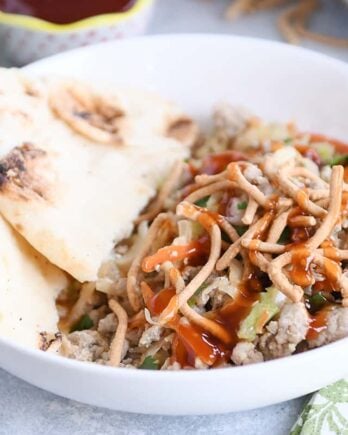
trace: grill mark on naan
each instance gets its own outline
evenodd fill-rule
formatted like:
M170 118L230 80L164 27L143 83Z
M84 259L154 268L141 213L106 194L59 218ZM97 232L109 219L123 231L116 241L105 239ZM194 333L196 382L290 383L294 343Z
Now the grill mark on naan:
M193 120L188 117L183 116L170 121L166 129L166 136L177 140L183 144L189 146L194 145L198 137L198 129L197 125Z
M0 191L12 195L18 196L23 199L29 200L37 196L48 201L48 189L43 177L38 175L38 169L42 164L42 160L46 155L46 151L36 148L32 143L25 143L16 147L0 161Z
M120 146L126 144L123 136L125 113L115 102L96 94L86 87L80 84L73 83L68 85L63 84L56 89L52 94L50 100L50 106L54 113L66 123L69 127L91 140L98 141L102 143L112 144Z

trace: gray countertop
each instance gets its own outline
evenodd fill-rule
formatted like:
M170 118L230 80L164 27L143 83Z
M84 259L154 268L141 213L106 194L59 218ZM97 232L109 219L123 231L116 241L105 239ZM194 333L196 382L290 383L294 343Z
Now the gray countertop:
M178 417L148 416L123 413L95 408L64 399L36 388L0 370L0 435L63 434L101 434L134 435L211 434L284 435L288 433L304 403L307 398L302 398L258 410L217 416ZM280 38L275 26L276 11L268 12L246 17L234 23L223 21L222 14L229 0L157 0L157 7L149 33L166 33L197 32L238 34L279 40ZM343 7L338 0L325 0L326 8L315 17L312 24L315 29L341 36L348 36L348 10ZM316 49L341 59L348 61L348 50L322 46L318 44L306 42L305 46ZM0 45L0 62L4 65L8 65L5 59L1 59L1 42Z
M96 408L61 398L31 386L0 370L0 435L54 435L58 434L89 435L183 435L224 434L242 435L283 435L287 434L303 405L305 399L300 399L253 411L231 414L211 416L172 417L130 414Z

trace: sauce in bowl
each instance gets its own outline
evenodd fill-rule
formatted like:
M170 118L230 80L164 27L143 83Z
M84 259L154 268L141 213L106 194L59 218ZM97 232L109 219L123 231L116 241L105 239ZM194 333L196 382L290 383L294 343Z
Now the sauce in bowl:
M134 4L136 0L100 0L96 1L90 0L29 0L0 0L0 10L7 13L26 15L36 17L57 24L67 24L97 15L119 12L123 12L130 9Z

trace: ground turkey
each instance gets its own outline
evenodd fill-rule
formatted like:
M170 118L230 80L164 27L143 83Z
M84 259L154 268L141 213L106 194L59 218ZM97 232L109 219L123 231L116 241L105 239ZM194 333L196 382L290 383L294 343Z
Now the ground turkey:
M272 321L267 325L265 333L259 339L258 347L265 359L271 359L290 355L295 351L298 344L306 338L310 320L309 321L309 316L304 304L301 302L296 303L286 303L281 310L278 320Z
M255 349L255 345L252 343L244 341L241 341L234 347L231 358L232 362L237 365L244 365L254 363L261 362L263 361L263 357L262 353Z
M308 341L309 347L313 348L327 344L348 336L348 308L341 307L337 307L332 309L327 316L327 328L321 331L315 339Z

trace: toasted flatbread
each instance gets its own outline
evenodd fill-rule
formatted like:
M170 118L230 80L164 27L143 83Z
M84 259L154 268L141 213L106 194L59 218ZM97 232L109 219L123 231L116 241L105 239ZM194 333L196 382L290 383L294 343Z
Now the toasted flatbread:
M114 97L102 95L83 86L84 96L77 102L78 124L74 123L74 102L69 101L66 106L58 102L59 96L57 89L71 89L71 81L51 84L38 80L27 81L15 72L0 71L0 77L9 75L7 88L0 87L0 211L16 230L37 250L53 263L69 273L81 282L96 280L100 266L110 253L116 243L131 234L134 219L154 195L160 183L168 174L175 162L186 157L196 135L196 126L174 106L150 95L122 92L116 92ZM113 116L122 118L122 122L111 127ZM84 107L88 113L95 110L93 115L83 114ZM182 136L182 142L173 136ZM152 105L154 116L150 113ZM64 106L67 110L64 116Z
M197 125L176 106L154 94L136 90L126 89L120 89L113 92L102 90L98 92L86 85L75 81L61 81L52 79L46 82L49 87L49 103L54 113L75 131L87 138L98 143L109 143L120 147L137 146L148 148L149 144L146 140L152 137L171 138L177 139L182 145L192 146L197 137Z
M56 296L67 284L67 276L57 268L49 263L42 255L36 252L0 215L0 336L10 338L21 344L36 348L40 348L48 336L54 336L58 331L57 327L58 315L55 305Z

